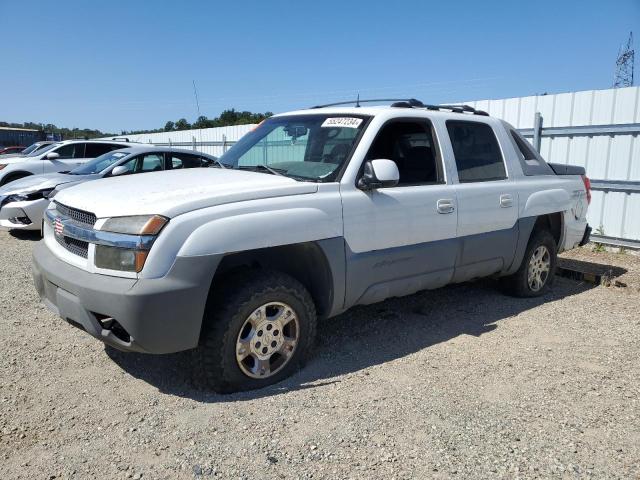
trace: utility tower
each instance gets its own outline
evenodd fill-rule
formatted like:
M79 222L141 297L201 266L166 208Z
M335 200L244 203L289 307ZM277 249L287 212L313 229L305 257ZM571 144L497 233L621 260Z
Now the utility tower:
M633 47L633 32L630 33L626 46L621 47L617 58L613 88L616 88L633 86L634 82L634 63L635 57Z

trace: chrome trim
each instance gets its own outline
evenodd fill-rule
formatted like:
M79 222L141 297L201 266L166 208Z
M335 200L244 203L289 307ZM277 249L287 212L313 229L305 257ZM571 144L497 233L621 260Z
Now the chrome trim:
M125 234L95 230L66 217L60 215L56 215L53 210L45 210L45 219L52 225L57 217L63 225L63 235L72 238L94 244L120 248L143 250L149 250L155 241L156 236L150 235L137 235Z

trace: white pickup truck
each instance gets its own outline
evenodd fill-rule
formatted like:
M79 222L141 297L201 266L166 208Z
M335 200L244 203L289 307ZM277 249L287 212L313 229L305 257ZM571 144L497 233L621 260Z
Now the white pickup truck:
M590 185L582 167L547 164L509 124L466 106L431 106L409 99L386 106L358 107L326 106L277 115L263 122L219 159L226 168L196 169L99 180L60 191L45 213L44 239L34 248L34 283L45 304L73 325L120 350L162 354L195 348L194 372L202 384L221 393L259 388L290 376L301 366L313 345L317 320L337 315L350 307L487 276L498 277L509 291L520 296L542 295L553 280L557 253L588 242L590 229L585 217L590 199Z

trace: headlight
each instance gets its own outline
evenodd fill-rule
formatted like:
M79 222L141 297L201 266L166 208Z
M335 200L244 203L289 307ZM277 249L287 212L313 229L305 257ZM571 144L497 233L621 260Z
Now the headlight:
M148 248L124 248L100 245L95 246L95 267L113 270L133 272L140 272L144 266L147 257L149 252ZM139 216L115 217L106 220L100 230L110 232L127 235L146 236L146 237L158 235L169 220L167 218L157 215L143 215Z
M53 189L45 189L43 190L28 192L18 193L12 194L6 197L5 203L15 202L30 201L39 199L44 198L52 198L49 196Z
M100 230L118 233L137 235L157 235L168 221L167 218L157 215L142 215L140 216L114 217L109 219L105 222Z
M95 267L113 270L135 272L141 272L148 254L148 250L137 250L112 247L100 245L96 245L95 252Z
M0 164L0 170L4 169L7 165L8 164Z

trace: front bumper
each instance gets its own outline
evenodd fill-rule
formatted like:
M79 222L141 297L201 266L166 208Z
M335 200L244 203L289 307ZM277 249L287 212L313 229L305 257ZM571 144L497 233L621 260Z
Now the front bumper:
M36 289L45 305L65 320L107 344L121 350L149 353L170 353L193 348L198 345L204 311L213 275L221 258L220 256L191 257L178 257L166 276L156 279L130 279L90 273L60 260L40 241L34 249L32 269ZM128 335L123 335L119 328L113 328L110 319L115 320Z
M13 202L5 204L0 207L0 230L41 230L44 212L49 203L49 199L41 199L18 202Z

